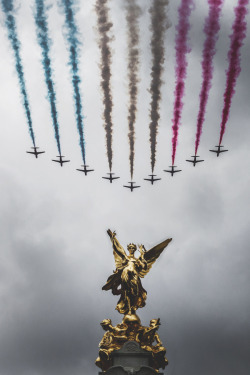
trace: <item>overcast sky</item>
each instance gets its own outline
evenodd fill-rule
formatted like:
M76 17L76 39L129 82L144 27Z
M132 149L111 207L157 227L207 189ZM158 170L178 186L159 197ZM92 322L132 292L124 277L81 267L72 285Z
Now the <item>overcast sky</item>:
M32 0L18 0L16 16L18 33L22 43L21 50L37 145L47 152L37 160L24 152L32 146L28 132L11 48L6 32L2 10L0 14L0 107L1 121L0 156L0 375L64 375L97 374L98 369L94 364L103 332L99 324L105 318L111 318L114 324L121 322L122 316L115 311L117 297L100 290L115 267L107 229L116 230L118 238L124 247L131 242L144 244L147 249L167 238L172 237L172 242L143 281L143 285L148 292L147 306L138 312L144 325L148 325L150 319L160 317L162 323L159 334L167 350L169 365L165 371L169 375L248 375L250 369L249 342L250 326L249 321L250 305L249 286L250 198L249 194L250 140L250 88L250 38L249 29L241 54L241 70L223 143L229 151L218 158L207 150L218 144L229 40L234 15L233 10L236 0L225 0L221 21L221 29L215 59L214 75L199 153L206 160L195 168L184 161L193 154L201 78L201 55L204 38L203 25L208 9L207 0L195 1L197 7L192 13L190 39L192 50L188 57L188 71L185 101L175 164L183 170L173 178L162 171L171 164L171 120L173 112L174 70L174 39L179 1L170 0L168 16L172 24L165 37L166 56L155 172L163 179L153 186L142 180L150 173L149 117L150 51L149 8L151 0L138 0L143 10L140 21L141 55L138 114L136 128L135 181L142 186L132 193L121 186L130 180L129 169L127 127L127 103L126 28L124 0L110 0L114 39L113 43L112 85L114 98L114 148L113 171L122 178L111 184L101 178L108 170L102 114L102 96L99 88L100 76L99 65L100 55L97 43L96 20L94 0L80 1L77 19L83 43L80 56L87 163L96 170L86 177L75 169L82 165L75 120L67 52L63 31L63 16L55 0L47 2L52 5L48 12L52 43L51 47L60 127L62 154L72 161L62 168L50 160L58 154L54 137L41 62L41 51L36 39Z

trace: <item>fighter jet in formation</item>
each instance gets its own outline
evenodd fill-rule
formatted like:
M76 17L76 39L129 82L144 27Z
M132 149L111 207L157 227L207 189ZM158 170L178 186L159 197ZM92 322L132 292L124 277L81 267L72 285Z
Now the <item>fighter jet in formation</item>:
M60 160L56 160L52 159L52 161L60 163L61 167L63 166L63 163L70 162L70 160L63 160L61 159L65 157L61 155L60 155L56 157L60 158L58 159Z
M36 150L40 147L33 146L35 147L30 147L35 151L26 151L26 153L27 153L35 155L36 158L38 158L38 155L46 152L44 151L38 151Z
M220 153L229 151L227 150L221 150L222 146L223 148L224 146L219 145L214 147L219 148L216 150L209 150L209 151L214 152L217 154L217 158L218 157Z
M183 170L177 170L173 169L178 167L176 166L172 166L174 165L168 167L172 168L169 170L164 170L164 172L166 172L170 173L173 178L174 173L176 173L181 171Z
M86 164L82 165L83 169L75 169L82 172L85 174L86 177L87 173L94 171L93 169L87 169L88 167L88 165L84 165Z
M135 188L139 188L140 186L133 185L136 183L132 181L127 183L131 184L129 185L123 185L123 187L129 188L131 191L132 193Z
M117 176L118 177L113 177L113 176L115 173L108 172L110 173L106 173L109 174L109 177L103 177L101 178L106 179L110 181L111 184L113 180L121 178Z
M152 174L148 176L150 176L150 178L143 178L145 179L143 180L150 181L153 186L153 184L154 182L162 179L160 178L153 178L157 175Z
M198 160L196 159L200 156L195 155L190 157L194 158L194 160L187 160L185 161L193 163L194 168L196 164L200 162L203 162L205 160Z

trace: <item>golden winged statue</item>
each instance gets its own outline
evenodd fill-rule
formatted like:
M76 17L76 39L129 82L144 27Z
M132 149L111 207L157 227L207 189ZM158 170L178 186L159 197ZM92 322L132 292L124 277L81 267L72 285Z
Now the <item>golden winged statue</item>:
M120 314L134 314L137 309L144 307L147 296L146 290L142 287L141 280L150 270L154 263L172 239L168 239L155 246L147 251L143 245L139 246L140 255L137 259L134 254L137 249L136 245L132 243L127 246L129 254L127 254L117 239L116 234L109 229L107 232L110 237L113 247L113 252L115 260L116 269L108 279L106 283L102 288L104 290L112 290L113 295L121 295L116 308Z

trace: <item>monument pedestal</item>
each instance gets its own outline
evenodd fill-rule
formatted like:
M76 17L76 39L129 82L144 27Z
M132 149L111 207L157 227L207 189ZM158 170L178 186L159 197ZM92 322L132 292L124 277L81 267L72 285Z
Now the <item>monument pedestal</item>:
M99 372L99 375L160 375L164 374L156 371L150 366L152 362L152 354L148 351L143 350L137 342L133 341L127 341L120 350L115 350L112 354L112 366L105 372Z

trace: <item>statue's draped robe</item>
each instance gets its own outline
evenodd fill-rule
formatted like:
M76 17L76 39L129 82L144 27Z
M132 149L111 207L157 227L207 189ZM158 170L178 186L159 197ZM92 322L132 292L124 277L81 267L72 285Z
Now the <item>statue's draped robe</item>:
M135 259L129 261L135 263L133 268L126 265L123 269L117 270L108 278L107 283L103 286L102 290L112 290L113 295L120 295L120 298L117 304L116 308L120 314L124 314L128 313L131 307L134 310L145 306L145 302L147 297L147 292L142 286L141 281L138 275L139 268L142 268L141 262Z

